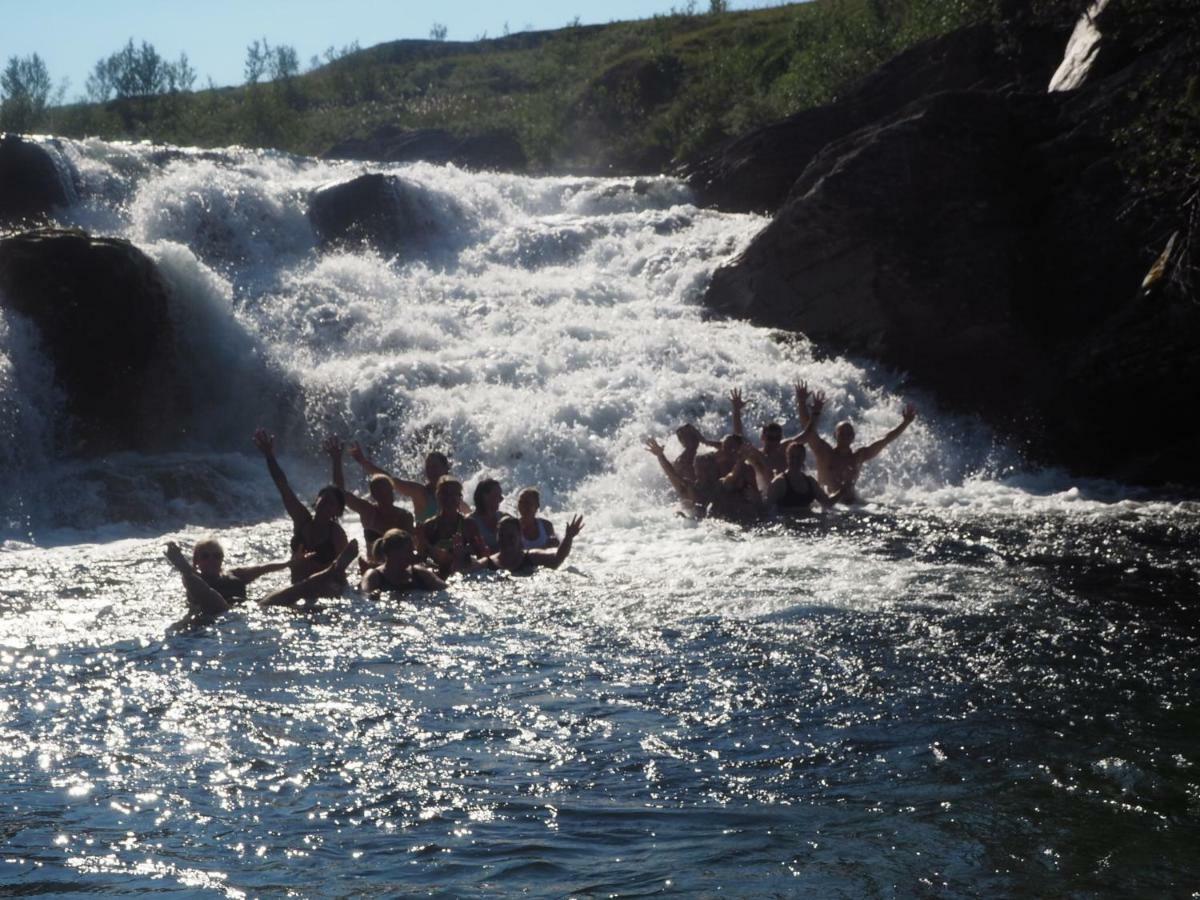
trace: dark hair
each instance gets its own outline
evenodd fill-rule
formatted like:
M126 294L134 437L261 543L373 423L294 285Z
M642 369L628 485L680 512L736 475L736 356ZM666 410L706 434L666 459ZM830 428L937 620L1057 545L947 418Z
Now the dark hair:
M337 500L338 509L334 516L336 518L340 517L344 512L345 508L345 495L343 491L335 485L330 484L325 486L318 491L317 498L318 504L324 496L332 496Z
M770 434L782 438L783 432L782 426L776 422L768 422L762 426L762 431L764 435Z
M482 505L485 498L492 489L501 487L499 481L493 478L485 478L478 483L474 491L473 498L476 512L482 513Z

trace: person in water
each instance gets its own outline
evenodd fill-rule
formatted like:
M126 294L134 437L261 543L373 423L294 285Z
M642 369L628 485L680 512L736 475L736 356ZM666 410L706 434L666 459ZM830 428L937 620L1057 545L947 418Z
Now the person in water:
M423 590L438 590L446 587L446 582L433 572L423 566L417 565L419 559L412 536L409 532L399 529L390 529L378 542L372 553L372 557L379 560L380 564L367 570L361 579L360 590L370 593L386 590L397 591L416 589Z
M309 608L315 599L326 596L336 596L346 584L345 570L357 555L357 542L351 541L330 565L286 587L274 592L258 602L263 606L288 606L300 609ZM211 617L227 611L244 596L230 600L208 582L195 567L189 565L182 551L175 542L167 542L165 556L181 575L185 589L190 614ZM273 564L275 571L290 564Z
M769 503L782 512L807 512L815 501L827 508L837 502L836 497L830 497L815 479L805 471L806 449L804 442L796 442L788 445L786 449L786 466L783 472L775 476L770 485L767 497Z
M760 432L761 452L770 470L772 479L787 468L787 450L792 444L805 441L805 435L803 431L790 437L785 437L782 425L775 421L768 421L761 426ZM742 414L744 403L740 390L735 389L729 394L732 406L733 434L744 437L743 419Z
M523 546L520 520L510 517L501 521L499 527L499 550L485 558L483 563L489 568L500 571L527 572L539 567L558 568L570 553L574 539L583 527L583 516L576 516L567 524L562 541L555 550L543 549L527 549Z
M842 503L860 503L855 487L863 465L877 457L885 448L902 434L916 417L917 412L914 405L908 403L903 410L901 423L882 438L857 450L851 446L856 434L848 421L839 422L834 430L835 444L831 445L819 436L814 426L826 402L822 393L810 394L805 383L801 382L796 385L796 400L799 417L807 435L806 442L814 455L818 480L828 495ZM812 400L811 413L808 404L810 396Z
M737 521L744 521L756 518L764 512L764 506L755 475L755 468L761 468L761 461L751 461L757 454L756 449L742 444L742 460L735 460L728 473L722 474L718 453L708 452L696 456L694 462L694 479L688 482L667 459L662 447L655 438L647 438L645 448L655 457L689 514L699 518L709 516Z
M391 479L385 474L372 474L369 479L369 498L363 498L346 489L342 462L343 446L338 436L330 436L325 443L325 449L331 459L333 482L344 494L346 505L359 515L363 530L364 544L369 554L378 540L390 529L399 529L411 534L415 528L414 516L406 510L395 505L395 495Z
M544 549L558 547L560 543L551 522L546 519L537 517L540 506L540 495L536 488L525 488L519 493L517 505L523 545L525 549Z
M309 511L294 493L275 457L273 435L260 428L255 432L254 443L265 458L269 472L281 496L285 509L293 523L291 574L293 584L322 571L334 563L347 545L346 535L337 520L344 513L345 503L343 492L335 485L327 485L319 490L313 512Z
M445 579L452 573L468 571L474 567L474 560L487 556L487 548L474 521L460 513L463 489L461 482L446 474L439 479L437 490L438 514L420 525L428 556L438 567L438 575Z
M475 525L489 553L494 553L499 547L498 530L501 519L500 506L503 499L502 487L497 479L484 477L476 486L473 496L475 508L469 518Z
M442 477L450 474L450 465L446 455L438 451L433 451L427 454L424 463L425 483L397 478L386 472L367 457L358 442L349 444L349 453L368 475L380 474L388 477L396 492L410 499L413 504L415 521L420 524L438 515L437 484ZM460 512L467 513L471 511L464 503Z
M192 567L206 584L218 592L230 605L246 601L246 590L248 585L263 575L288 569L291 564L290 560L248 567L235 568L227 572L223 571L224 549L217 539L210 538L198 542L194 545L192 555Z

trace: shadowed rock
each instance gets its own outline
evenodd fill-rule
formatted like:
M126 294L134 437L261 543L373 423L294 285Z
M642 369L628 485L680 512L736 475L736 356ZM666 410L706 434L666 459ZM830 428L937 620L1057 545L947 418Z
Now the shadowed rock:
M73 449L85 453L102 453L112 449L148 449L162 438L163 422L179 411L180 395L177 379L168 358L172 337L165 286L155 264L132 244L122 240L92 237L82 232L49 229L22 233L0 240L0 298L6 307L31 319L40 333L43 352L50 359L75 421Z
M416 186L395 176L372 173L314 191L310 198L308 216L323 248L368 244L383 253L393 253L407 249L414 244L424 244L428 236L437 230L437 223L431 211L418 200Z
M45 149L14 134L7 134L0 141L0 224L12 224L27 220L45 219L55 208L69 205L68 190L53 159Z

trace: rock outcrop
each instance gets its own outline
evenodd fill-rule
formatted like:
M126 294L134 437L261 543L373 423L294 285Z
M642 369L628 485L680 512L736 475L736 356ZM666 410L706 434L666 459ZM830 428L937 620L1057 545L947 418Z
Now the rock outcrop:
M326 159L401 162L423 161L441 164L450 163L465 169L521 173L527 169L527 160L521 144L511 132L497 131L471 135L456 135L441 129L405 130L393 124L379 129L367 137L348 139L332 146L321 156Z
M982 89L931 78L920 47L906 55L920 76L913 82L940 88L813 148L821 136L810 130L792 142L804 167L789 183L776 217L736 261L716 272L705 301L715 311L802 333L828 349L871 357L903 371L948 405L979 413L1027 446L1035 456L1086 473L1142 482L1200 484L1192 462L1198 430L1187 411L1200 404L1200 314L1193 271L1180 264L1174 246L1163 249L1172 232L1181 246L1196 230L1177 207L1133 204L1127 179L1118 162L1112 133L1138 115L1131 91L1160 61L1122 49L1104 53L1075 90L1048 92L1049 75L1036 91ZM781 167L787 130L799 127L795 116L767 144L759 183L741 177L755 162L729 156L705 189L716 198L731 191L765 206L790 174ZM811 114L842 126L857 119L864 107L859 98ZM1175 272L1169 291L1142 290L1147 276L1156 259ZM890 65L895 83L904 83L900 57ZM1153 430L1139 433L1130 422L1154 422ZM969 32L959 36L970 47L979 37ZM957 39L951 35L936 45L946 50Z
M1003 54L996 51L1002 36L991 26L978 25L934 39L902 53L850 88L837 102L808 109L729 141L711 154L687 166L682 172L702 203L737 212L775 212L814 156L829 144L882 119L922 97L949 90L1043 90L1054 71L1065 38L1057 29L1027 28L1018 36L1005 37L1009 46Z
M0 240L0 302L33 321L41 336L42 349L52 363L74 421L72 450L86 454L161 446L163 423L175 419L182 395L169 355L173 343L166 288L155 264L128 241L92 237L83 232L46 229L20 233Z
M424 246L430 235L438 231L438 223L433 210L421 201L418 187L400 178L379 173L368 173L350 180L318 189L310 197L308 215L322 248L367 244L382 253L395 253L411 249L415 245Z
M14 134L6 134L0 141L0 225L46 219L56 207L66 206L70 201L68 189L51 155L43 148Z

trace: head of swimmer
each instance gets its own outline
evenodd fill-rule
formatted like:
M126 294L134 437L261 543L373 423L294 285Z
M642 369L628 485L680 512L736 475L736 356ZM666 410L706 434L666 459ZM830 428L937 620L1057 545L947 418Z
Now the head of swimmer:
M212 577L219 575L223 564L224 551L220 543L214 539L208 539L198 542L193 549L193 566L200 574Z
M395 496L391 480L386 474L374 474L369 481L369 492L373 501L380 507L390 507L394 505Z
M779 446L783 439L783 430L781 425L776 422L768 422L762 426L760 434L764 452L769 452Z
M449 461L445 454L438 451L432 451L425 457L424 468L427 484L436 485L442 477L448 474L450 470Z
M715 484L720 479L720 467L716 452L708 452L698 455L695 459L693 465L696 484L701 487Z
M515 517L505 517L499 524L497 532L497 539L500 552L512 553L523 549L520 523Z
M720 453L727 458L731 458L735 457L739 454L744 443L744 438L740 435L730 433L724 436L720 443Z
M314 518L323 521L328 521L339 518L343 514L345 506L345 497L343 491L335 485L327 485L318 492L314 510Z
M449 475L442 475L437 482L436 493L439 509L443 515L457 514L463 495L463 486L461 482Z
M375 543L375 555L378 560L383 562L387 565L406 568L412 565L417 559L412 538L408 532L401 529L390 529Z
M677 439L686 450L693 451L698 448L701 442L701 435L698 429L690 423L686 423L678 428L675 433Z
M786 451L786 465L788 473L799 474L804 472L806 460L806 449L804 443L796 442L788 445Z
M476 513L480 515L494 516L498 511L503 498L502 488L498 480L491 478L485 478L478 483L474 491L473 498Z
M838 448L848 448L853 441L855 436L855 432L853 426L847 421L842 421L837 424L834 430L835 441Z
M535 517L540 508L540 495L537 489L533 488L526 488L519 492L517 506L518 512L521 518L527 519L531 519Z

